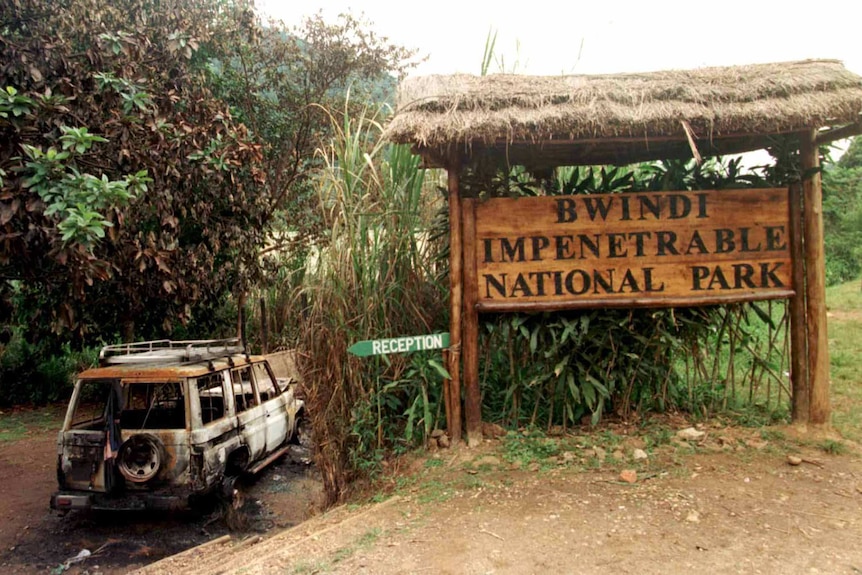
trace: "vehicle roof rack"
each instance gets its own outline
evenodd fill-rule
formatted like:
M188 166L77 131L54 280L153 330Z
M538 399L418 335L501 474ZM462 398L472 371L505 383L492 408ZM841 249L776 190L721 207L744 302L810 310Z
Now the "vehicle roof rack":
M144 364L165 364L182 363L209 360L246 352L238 337L226 339L192 340L181 340L175 341L167 339L110 345L104 346L100 352L99 360L101 365Z

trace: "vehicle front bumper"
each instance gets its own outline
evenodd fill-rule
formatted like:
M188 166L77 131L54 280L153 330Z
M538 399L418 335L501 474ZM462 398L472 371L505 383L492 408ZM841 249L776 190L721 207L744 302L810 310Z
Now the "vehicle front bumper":
M103 494L82 492L58 491L51 496L50 505L51 509L60 511L81 510L179 510L191 507L188 496L147 494L135 495L128 495L120 497L109 497Z

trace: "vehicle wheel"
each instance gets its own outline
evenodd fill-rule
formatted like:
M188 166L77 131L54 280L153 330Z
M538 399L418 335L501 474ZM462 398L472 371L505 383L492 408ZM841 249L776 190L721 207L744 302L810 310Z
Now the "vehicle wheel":
M297 421L292 442L306 449L310 450L313 448L313 444L311 424L307 417L303 414L299 414Z
M120 448L117 459L117 466L121 474L129 481L136 483L144 483L156 477L166 457L164 447L158 438L149 434L140 434L130 438Z
M224 476L221 486L221 496L224 502L230 507L234 509L238 509L241 508L244 502L244 496L239 484L239 476Z

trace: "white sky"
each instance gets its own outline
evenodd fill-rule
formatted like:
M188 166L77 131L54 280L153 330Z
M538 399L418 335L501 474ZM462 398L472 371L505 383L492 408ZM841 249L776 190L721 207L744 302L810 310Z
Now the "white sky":
M842 60L848 69L862 75L862 35L859 27L862 5L859 0L824 0L804 3L787 0L692 0L684 1L662 0L557 0L498 1L440 0L429 2L397 2L381 0L320 0L302 3L295 0L258 0L258 8L290 25L299 23L302 17L321 9L328 20L345 11L365 16L374 31L405 47L416 48L429 57L412 74L479 73L486 36L491 26L498 31L496 53L504 57L507 72L516 59L521 63L516 72L530 74L582 73L587 74L642 71L784 61L812 58L833 58ZM495 63L490 71L500 71Z

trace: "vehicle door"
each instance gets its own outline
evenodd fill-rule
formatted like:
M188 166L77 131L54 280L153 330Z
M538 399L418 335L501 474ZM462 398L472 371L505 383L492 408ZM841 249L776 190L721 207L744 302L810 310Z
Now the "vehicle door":
M231 369L231 379L237 419L237 428L243 441L249 450L250 461L254 461L262 457L266 451L266 415L265 408L261 403L253 378L251 366L247 365Z
M212 483L218 480L224 470L227 455L234 452L241 445L241 439L237 430L237 425L231 379L228 371L217 371L196 379L190 387L193 399L191 403L193 420L190 465L190 477L193 489L204 490L210 487Z
M282 394L265 361L253 363L253 374L265 412L266 422L266 446L267 452L272 452L289 439L289 431L290 419L286 407L286 396Z

